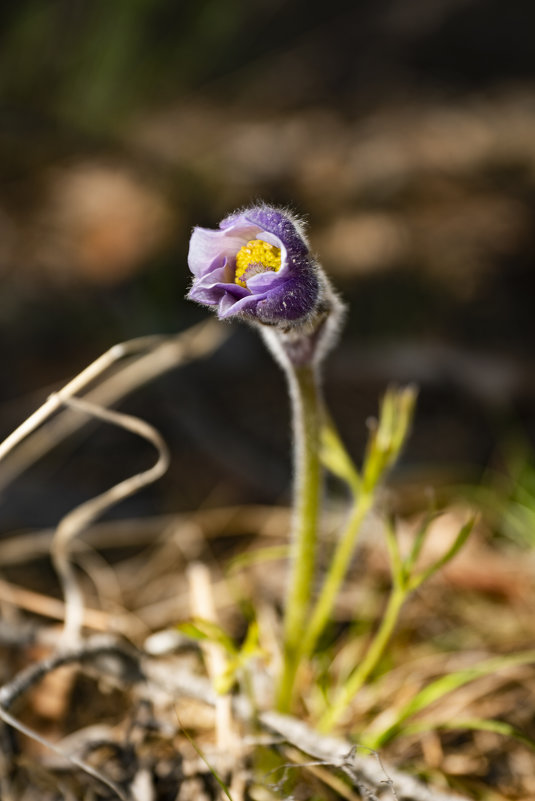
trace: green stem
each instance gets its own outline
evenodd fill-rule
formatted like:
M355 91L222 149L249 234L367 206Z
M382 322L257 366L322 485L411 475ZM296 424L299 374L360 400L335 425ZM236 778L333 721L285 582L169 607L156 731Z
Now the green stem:
M363 521L373 503L374 498L373 491L360 493L354 504L349 520L336 548L323 585L321 592L313 610L301 647L302 657L310 655L329 620L339 591L345 577L353 554Z
M324 732L331 730L342 715L354 697L361 688L375 668L382 656L395 627L399 614L407 593L402 587L394 586L390 598L379 628L363 660L358 667L352 674L340 690L332 705L322 717L319 724L319 729Z
M306 623L314 581L321 482L321 470L319 454L320 402L317 375L314 366L295 367L289 366L287 370L293 407L294 439L294 522L291 546L291 564L284 622L283 668L277 694L277 708L285 713L290 710L297 670L299 666L300 646Z

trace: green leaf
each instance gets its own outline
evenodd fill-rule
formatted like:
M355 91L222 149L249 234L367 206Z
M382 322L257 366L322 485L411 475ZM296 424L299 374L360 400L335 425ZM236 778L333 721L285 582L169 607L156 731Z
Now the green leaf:
M472 719L438 722L427 721L418 723L409 724L401 729L400 734L407 735L433 730L458 730L456 729L483 731L488 731L512 738L522 743L531 749L535 750L535 741L525 735L519 730L507 722L489 719L471 718Z
M376 748L384 745L399 735L404 728L401 724L410 717L420 712L449 693L468 683L503 669L535 662L535 649L525 652L495 657L470 667L446 675L432 682L415 695L398 713L395 721L385 730L379 734L366 739L366 744Z
M430 578L435 573L451 560L461 549L467 540L477 519L474 517L469 520L460 530L455 540L448 550L434 563L428 568L413 576L410 582L410 591L414 590Z
M385 394L382 401L378 421L370 433L363 472L363 483L365 490L370 491L381 479L387 470L392 467L398 458L408 435L413 416L417 393L413 385L400 389L391 386Z
M250 623L247 632L246 637L239 651L239 655L243 660L248 659L259 655L261 651L259 643L259 629L258 622L255 620Z
M338 432L331 419L325 414L320 433L320 458L325 468L329 470L331 473L347 483L355 494L359 491L361 481L359 473L353 461L349 455L340 437Z
M402 448L408 436L410 428L412 423L417 396L417 390L414 385L410 385L400 390L396 390L396 416L395 425L392 434L392 448L394 459L397 459Z
M192 737L187 730L181 723L177 714L177 718L182 732L200 758L205 764L224 794L226 795L229 801L233 801L232 795L230 793L230 789L209 762L203 752Z
M194 640L201 641L207 641L216 643L222 647L227 653L232 655L236 654L237 650L233 641L219 625L211 621L200 618L193 618L195 619L178 624L176 628L184 634Z
M278 545L259 548L238 555L229 561L228 568L229 574L233 574L246 567L259 563L284 559L288 558L290 554L290 545Z
M424 517L420 526L419 527L412 545L411 551L405 561L404 565L407 576L411 574L412 570L418 559L430 529L431 523L441 515L434 509L430 509Z
M216 692L221 695L225 695L230 692L236 681L236 676L238 668L237 661L235 658L227 661L227 663L224 671L215 678L213 684Z
M223 694L228 693L239 677L240 672L242 672L250 661L263 653L259 643L259 629L257 621L253 621L249 626L245 639L241 647L232 657L227 660L227 664L223 673L218 676L214 683L215 688L218 693Z
M390 560L392 575L395 586L400 588L404 588L406 581L406 571L402 560L396 535L395 525L394 520L390 519L385 522L385 534Z

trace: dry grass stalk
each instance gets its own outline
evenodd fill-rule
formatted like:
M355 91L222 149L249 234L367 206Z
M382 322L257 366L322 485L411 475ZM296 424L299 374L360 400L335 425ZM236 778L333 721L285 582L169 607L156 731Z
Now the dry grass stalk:
M61 412L66 400L78 394L111 368L116 369L114 373L84 396L86 400L98 406L108 407L116 403L135 390L166 372L190 361L210 354L222 343L228 334L226 330L212 321L204 322L173 337L153 336L139 338L115 345L86 368L57 393L52 396L0 444L0 461L5 460L0 477L0 490L5 488L26 469L59 443L84 425L88 421L69 408ZM125 357L134 357L133 361L116 366ZM61 413L52 420L48 420L56 411Z

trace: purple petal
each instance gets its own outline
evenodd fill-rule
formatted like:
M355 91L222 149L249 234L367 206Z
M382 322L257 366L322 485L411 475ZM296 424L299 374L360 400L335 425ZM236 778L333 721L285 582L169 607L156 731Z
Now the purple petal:
M188 257L188 264L191 271L197 278L206 274L211 268L215 260L223 258L232 263L237 253L246 242L255 237L259 230L257 226L249 224L223 231L213 230L196 227L191 235Z
M238 315L255 318L255 310L258 305L266 296L265 294L257 295L249 295L237 301L232 300L229 295L224 296L220 303L217 316L221 319L227 319L232 316Z
M243 215L249 223L256 225L264 231L274 235L284 244L290 259L299 259L308 255L309 249L301 225L285 212L280 210L265 206L260 206L249 210Z
M256 315L260 321L273 325L285 321L291 322L308 317L315 308L319 295L319 283L315 274L308 276L296 276L282 283L271 292L267 293L266 298L260 301L256 309Z

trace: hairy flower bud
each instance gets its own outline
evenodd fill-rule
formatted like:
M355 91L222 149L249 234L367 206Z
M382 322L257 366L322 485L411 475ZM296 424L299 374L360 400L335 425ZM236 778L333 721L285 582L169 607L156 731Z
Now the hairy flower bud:
M234 213L223 220L217 230L195 227L191 238L188 261L194 279L187 297L204 305L216 307L220 319L239 318L268 327L281 335L287 357L294 363L309 363L317 356L319 342L327 328L332 329L333 325L326 326L327 317L338 319L340 306L321 267L311 253L302 223L287 211L265 205L259 205Z

